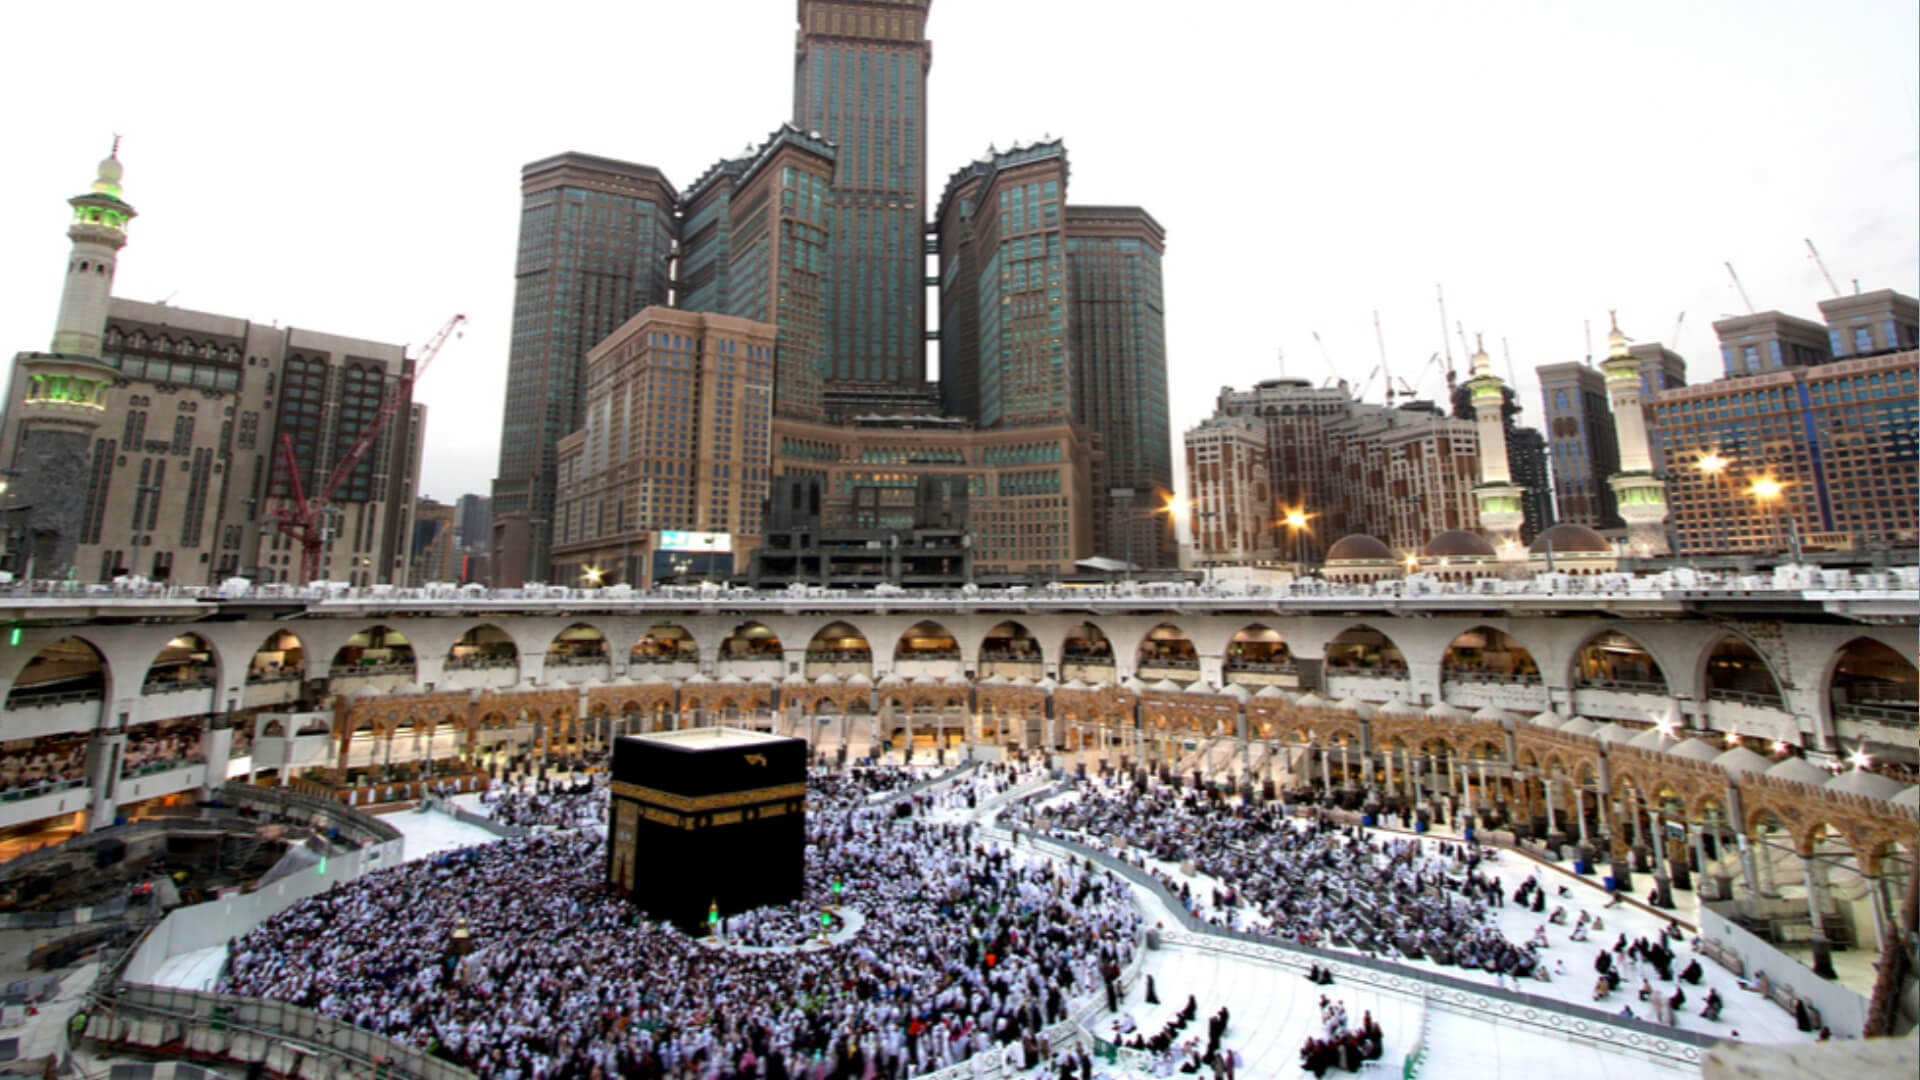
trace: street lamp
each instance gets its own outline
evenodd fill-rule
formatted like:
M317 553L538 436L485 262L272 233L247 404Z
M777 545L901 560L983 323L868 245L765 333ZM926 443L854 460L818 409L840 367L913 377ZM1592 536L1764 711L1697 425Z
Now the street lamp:
M1790 508L1786 506L1783 494L1786 485L1771 476L1763 476L1755 479L1747 491L1764 506L1779 500L1788 518L1788 535L1790 556L1794 563L1800 563L1802 556L1797 521ZM1770 533L1775 517L1770 511L1769 516Z
M1295 561L1301 574L1305 573L1304 554L1304 542L1307 529L1312 516L1301 509L1296 508L1285 511L1282 523L1289 529L1293 542Z

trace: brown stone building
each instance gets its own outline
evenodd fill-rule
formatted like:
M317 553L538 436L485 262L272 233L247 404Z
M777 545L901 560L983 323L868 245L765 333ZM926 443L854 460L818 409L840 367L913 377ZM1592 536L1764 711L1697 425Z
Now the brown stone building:
M1185 432L1186 468L1192 497L1191 522L1194 556L1203 565L1241 565L1272 558L1276 506L1270 492L1265 434L1258 422L1246 417L1216 416Z
M976 574L1069 573L1076 561L1094 554L1092 497L1102 464L1095 438L1072 422L982 431L930 417L837 425L784 419L775 421L774 471L781 476L817 476L823 483L822 526L829 529L913 529L916 492L921 477L958 477L965 481Z
M299 578L300 546L274 529L274 511L290 507L292 490L277 452L281 433L292 436L303 491L311 499L368 423L393 382L412 367L401 346L114 297L108 301L100 358L115 383L96 419L89 449L89 469L72 568L79 579L104 581L125 574L184 584L215 584L233 575L286 583ZM325 579L363 585L406 580L423 406L403 407L332 499L331 530L322 565ZM13 378L0 445L17 449L29 378Z
M584 427L561 441L555 519L555 584L575 584L584 576L599 584L649 584L660 532L725 534L731 553L749 552L757 543L767 486L773 404L776 329L769 323L651 306L634 317L589 353Z

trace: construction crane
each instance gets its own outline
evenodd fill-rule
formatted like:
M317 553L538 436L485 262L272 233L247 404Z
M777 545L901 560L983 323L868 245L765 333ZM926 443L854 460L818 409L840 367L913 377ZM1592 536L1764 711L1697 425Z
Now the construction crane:
M311 500L303 490L291 432L282 432L278 452L291 494L292 505L275 511L278 531L296 541L301 546L301 584L320 579L325 545L331 534L327 521L333 496L355 470L403 404L411 401L413 386L445 344L467 320L463 314L455 314L429 341L410 373L403 373L383 397L371 421L365 426L347 452L341 456Z
M1749 314L1753 314L1757 311L1752 304L1736 272L1728 260L1724 264L1744 304L1748 310Z
M1842 294L1811 239L1806 237L1804 241L1812 258L1835 297L1840 297Z
M1671 339L1672 347L1677 350L1679 347L1679 336L1686 312L1683 309L1678 315Z

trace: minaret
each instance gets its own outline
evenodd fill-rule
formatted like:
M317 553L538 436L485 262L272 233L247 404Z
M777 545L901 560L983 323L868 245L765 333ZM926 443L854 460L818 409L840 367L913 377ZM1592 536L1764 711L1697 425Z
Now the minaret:
M64 290L50 352L20 354L15 372L26 380L21 409L21 439L12 461L13 485L7 518L22 529L14 570L44 579L69 578L89 494L91 445L118 371L102 361L102 342L117 255L126 242L125 229L135 211L120 198L121 162L116 152L100 162L92 190L67 200L75 212L68 233L72 243Z
M67 200L75 212L68 232L72 245L64 290L51 348L53 354L99 359L118 252L126 243L126 226L136 213L121 197L122 164L117 160L118 137L112 154L100 162L90 191Z
M1665 525L1668 515L1664 481L1653 470L1642 404L1641 361L1631 354L1627 338L1617 326L1617 313L1610 312L1613 325L1608 337L1608 354L1601 366L1605 374L1616 433L1621 471L1607 481L1615 492L1618 510L1629 530L1628 543L1632 555L1643 558L1665 556L1671 553Z
M1472 359L1473 376L1467 383L1477 423L1480 482L1474 490L1478 508L1480 529L1502 560L1525 560L1528 551L1520 544L1519 531L1524 520L1523 499L1525 488L1512 484L1505 435L1505 382L1493 372L1489 355L1477 335L1477 350Z

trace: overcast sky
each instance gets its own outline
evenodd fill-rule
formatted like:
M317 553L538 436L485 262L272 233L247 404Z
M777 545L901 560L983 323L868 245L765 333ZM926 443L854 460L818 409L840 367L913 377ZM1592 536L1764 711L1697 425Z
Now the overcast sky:
M952 172L993 145L1064 135L1070 149L1072 202L1142 204L1167 228L1166 295L1174 437L1208 414L1219 387L1285 374L1362 382L1379 361L1371 312L1379 310L1392 371L1433 395L1442 384L1428 357L1463 350L1450 325L1443 339L1434 286L1445 284L1448 316L1510 349L1529 423L1539 422L1535 364L1582 358L1615 306L1628 335L1676 344L1696 382L1719 372L1711 321L1744 309L1721 262L1732 261L1755 305L1814 318L1827 291L1802 242L1811 236L1843 288L1917 290L1920 213L1915 92L1920 17L1912 0L1529 3L1166 3L1162 0L936 0L931 20L929 203ZM125 195L140 212L118 270L119 295L380 340L421 344L456 310L472 318L417 390L432 409L422 492L444 500L486 490L495 469L510 316L520 165L568 148L655 164L680 186L790 117L793 0L692 0L488 6L465 3L88 3L13 0L0 15L0 146L0 344L43 350L52 332L67 246L64 199L85 189L114 132L124 133Z

